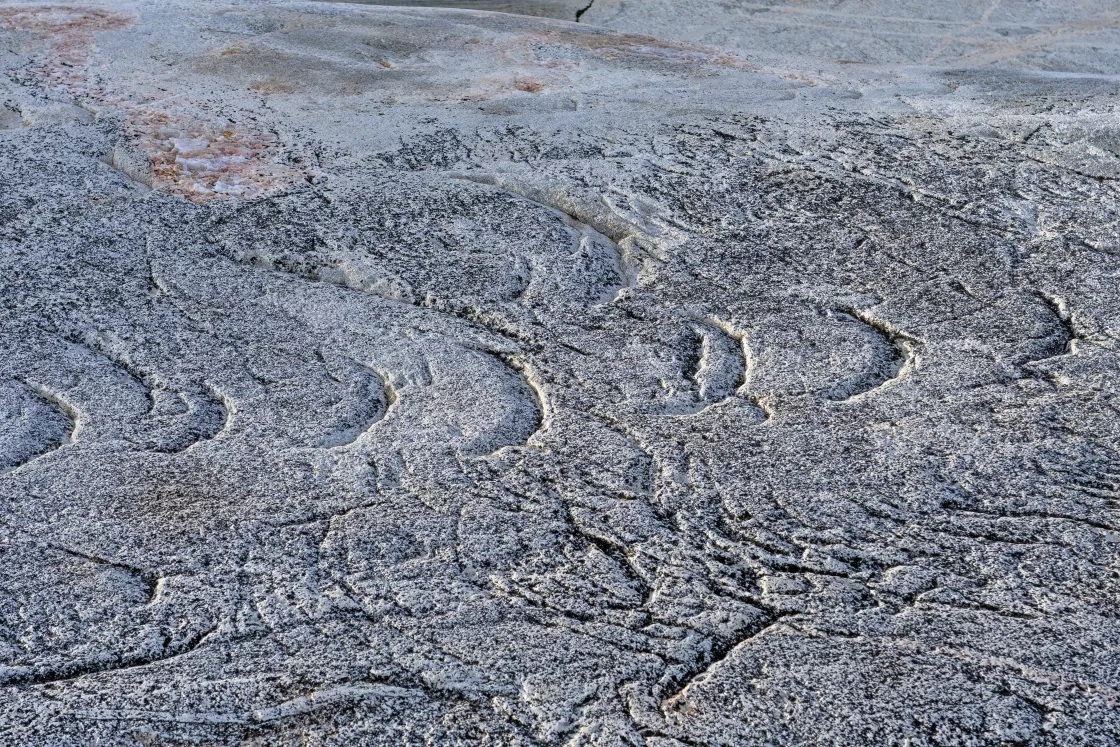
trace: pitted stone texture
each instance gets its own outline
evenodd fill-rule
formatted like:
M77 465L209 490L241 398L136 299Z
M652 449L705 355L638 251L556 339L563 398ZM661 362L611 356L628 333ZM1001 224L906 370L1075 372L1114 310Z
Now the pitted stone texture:
M1115 81L1107 75L1058 76L994 65L955 69L840 64L510 15L320 3L120 2L90 10L4 6L0 95L0 339L0 501L0 742L25 745L736 744L1114 744L1120 737L1116 664L1120 478ZM51 62L64 47L65 76Z

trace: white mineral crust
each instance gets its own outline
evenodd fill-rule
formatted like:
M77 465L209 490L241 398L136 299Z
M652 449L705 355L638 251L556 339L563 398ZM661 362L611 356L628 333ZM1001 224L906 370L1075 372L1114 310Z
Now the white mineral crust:
M1120 743L1120 17L1116 0L757 0L460 0L458 9L279 0L106 0L50 5L0 1L0 743L3 747L489 745L1109 747Z

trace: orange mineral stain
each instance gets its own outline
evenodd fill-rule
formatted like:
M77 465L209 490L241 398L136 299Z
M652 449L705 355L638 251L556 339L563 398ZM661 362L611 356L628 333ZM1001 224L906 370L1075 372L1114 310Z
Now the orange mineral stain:
M0 8L0 29L29 32L37 38L42 46L34 55L27 71L43 88L127 112L126 131L135 146L148 157L151 187L198 202L216 198L251 198L272 192L302 180L305 175L278 162L279 140L274 134L237 125L228 119L209 113L201 106L180 98L174 104L145 100L115 91L105 82L97 81L92 69L97 53L95 32L118 31L132 27L135 17L94 7L44 6L36 7Z

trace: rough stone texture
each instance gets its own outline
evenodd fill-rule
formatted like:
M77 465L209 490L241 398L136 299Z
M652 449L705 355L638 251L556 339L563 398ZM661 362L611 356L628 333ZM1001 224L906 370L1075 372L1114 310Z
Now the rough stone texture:
M815 3L793 6L596 2L579 23L504 14L322 3L111 0L97 6L0 5L0 501L0 743L7 745L1113 745L1120 741L1120 425L1120 238L1117 16L1109 2L951 3Z
M975 68L996 67L1114 75L1120 67L1120 7L1112 0L939 0L830 0L715 2L711 0L595 0L581 16L582 21L635 31L670 35L676 39L730 46L745 50L765 50L835 62L914 64ZM473 0L461 0L465 7Z

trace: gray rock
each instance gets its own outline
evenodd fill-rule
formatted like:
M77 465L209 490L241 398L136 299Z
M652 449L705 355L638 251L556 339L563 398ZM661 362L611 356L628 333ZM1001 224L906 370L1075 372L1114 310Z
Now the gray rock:
M1116 23L1108 3L923 4L668 5L595 2L579 22L501 13L315 2L109 0L98 6L0 5L0 493L0 743L16 745L794 745L1110 745L1119 741L1120 319Z

